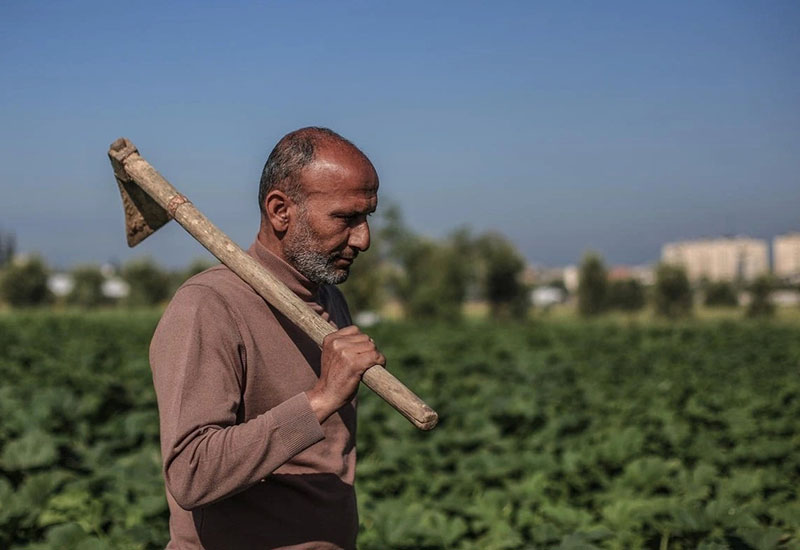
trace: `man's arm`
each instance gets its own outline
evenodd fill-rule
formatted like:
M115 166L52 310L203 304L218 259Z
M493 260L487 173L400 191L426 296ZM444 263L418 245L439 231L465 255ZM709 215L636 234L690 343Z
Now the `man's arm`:
M305 393L300 393L248 422L236 424L242 391L244 350L235 313L230 311L223 299L210 287L191 285L180 289L165 312L151 342L150 359L159 408L165 481L168 490L182 508L190 510L233 495L260 481L285 462L324 437L320 422Z
M352 325L327 336L323 344L320 377L314 387L289 399L247 422L236 424L241 397L246 356L240 332L241 323L236 314L212 288L201 285L188 285L180 289L165 312L151 342L150 359L159 407L162 450L166 487L179 505L188 510L203 506L237 493L260 481L298 453L324 438L321 423L353 398L364 371L375 364L385 365L385 358L376 348L374 342Z

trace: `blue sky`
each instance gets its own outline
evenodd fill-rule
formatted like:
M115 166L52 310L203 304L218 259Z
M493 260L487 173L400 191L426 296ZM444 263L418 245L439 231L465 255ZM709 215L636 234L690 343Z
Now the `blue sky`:
M381 175L381 199L397 202L415 231L439 237L462 225L505 232L533 264L573 264L587 248L599 251L613 264L657 260L662 242L691 237L742 234L766 238L800 228L800 2L281 2L138 2L118 5L106 2L3 2L0 12L0 229L16 232L21 250L38 251L59 267L149 254L166 264L180 266L204 251L177 227L166 228L131 251L124 244L122 211L106 152L114 138L127 135L149 161L232 238L247 247L258 229L257 184L268 151L284 133L305 125L327 125L354 141L371 157Z

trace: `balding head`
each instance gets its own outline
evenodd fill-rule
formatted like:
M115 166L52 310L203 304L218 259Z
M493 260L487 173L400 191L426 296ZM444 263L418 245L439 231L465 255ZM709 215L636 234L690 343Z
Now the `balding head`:
M300 175L303 169L314 161L316 150L321 147L346 148L358 153L365 161L369 162L366 156L351 142L335 132L327 128L317 127L306 127L292 132L283 137L276 145L270 154L262 172L259 188L259 207L264 213L266 197L271 190L277 189L285 193L294 201L299 203L303 201L305 195Z
M262 214L258 238L261 243L311 281L326 284L337 284L346 279L350 266L360 252L369 249L370 233L367 218L377 208L378 177L374 167L367 157L351 143L331 130L320 128L305 128L291 133L281 139L270 155L262 175L259 194L259 201Z

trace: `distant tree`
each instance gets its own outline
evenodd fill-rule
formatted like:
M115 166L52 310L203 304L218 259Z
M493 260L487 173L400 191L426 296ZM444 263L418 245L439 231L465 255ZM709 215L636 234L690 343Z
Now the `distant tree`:
M607 304L610 309L615 309L625 311L637 311L643 308L645 304L645 292L644 287L641 282L632 278L627 279L616 280L609 283L607 294Z
M774 315L775 307L770 298L775 286L775 282L771 276L767 275L761 275L754 280L749 287L750 297L750 302L747 309L747 317L764 317Z
M40 257L34 256L22 262L10 264L4 271L0 280L0 295L5 302L14 307L26 307L42 305L49 303L53 297L47 285L49 270L45 263Z
M441 243L416 237L413 243L408 242L401 258L402 273L399 279L397 291L407 315L417 318L430 318L453 319L460 318L470 278L469 267L463 260L451 243Z
M581 264L579 273L578 296L578 310L581 315L587 316L596 315L602 312L606 308L607 292L607 272L601 257L594 253L587 253L584 257Z
M213 261L207 258L195 258L182 273L184 280L187 280L193 276L198 274L218 264L220 262Z
M4 267L12 261L16 251L16 238L14 234L0 231L0 268Z
M418 318L444 318L451 319L460 317L473 272L470 262L471 254L466 252L458 232L447 241L436 241L415 235L404 223L400 209L395 205L389 205L382 213L380 227L375 231L381 243L387 286L400 302L406 314Z
M350 274L346 282L341 285L341 289L346 297L351 313L355 314L366 311L379 312L385 302L385 286L387 278L386 267L383 262L379 243L374 242L368 251L360 253L351 268Z
M356 311L376 308L386 297L385 288L400 301L406 314L418 318L459 318L467 297L483 296L489 302L493 313L498 315L523 316L528 309L527 290L520 279L526 263L508 240L497 234L488 234L476 239L467 228L458 229L441 241L421 237L409 229L397 205L388 205L371 225L373 229L373 249L354 263L350 277L342 287L352 308Z
M182 270L177 270L168 274L169 284L168 295L174 294L174 293L185 281L194 276L217 264L211 260L206 258L196 258L190 263L188 267Z
M708 282L702 285L704 290L704 305L712 307L734 307L738 306L738 299L736 291L732 283L725 281L720 281L716 282Z
M73 305L90 308L99 306L108 302L107 298L103 295L102 288L105 279L100 270L97 266L86 265L77 267L72 271L73 287L66 299L67 303Z
M132 306L144 306L155 305L163 301L169 296L170 288L170 276L165 272L150 258L143 258L130 261L123 266L121 276L129 285L129 294L125 300L126 304Z
M504 236L494 233L490 233L480 237L475 244L475 248L479 261L484 264L483 275L483 285L484 294L490 306L493 315L497 316L522 318L527 314L529 307L528 289L522 280L525 265L525 261L516 249Z
M654 290L654 299L656 312L661 315L673 318L688 315L692 308L692 296L691 287L685 269L681 266L663 263L656 268L656 278Z
M374 230L378 242L382 243L381 254L385 260L400 265L408 255L412 253L420 244L420 238L411 231L404 222L401 210L397 204L392 203L385 207L379 217L380 223Z

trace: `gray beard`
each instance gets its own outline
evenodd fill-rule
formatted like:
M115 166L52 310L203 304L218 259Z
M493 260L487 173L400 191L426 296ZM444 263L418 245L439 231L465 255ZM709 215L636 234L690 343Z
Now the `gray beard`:
M335 285L343 282L349 277L349 272L345 269L340 269L330 265L338 258L335 256L327 256L321 253L308 250L300 250L294 251L290 254L287 248L287 258L293 267L304 276L311 281L318 284L326 284Z
M316 250L318 239L308 223L305 210L300 208L300 214L297 220L298 224L295 231L284 243L284 253L289 263L301 274L314 283L335 285L343 282L349 277L349 270L335 267L333 263L340 257L338 253L328 254L321 253Z

